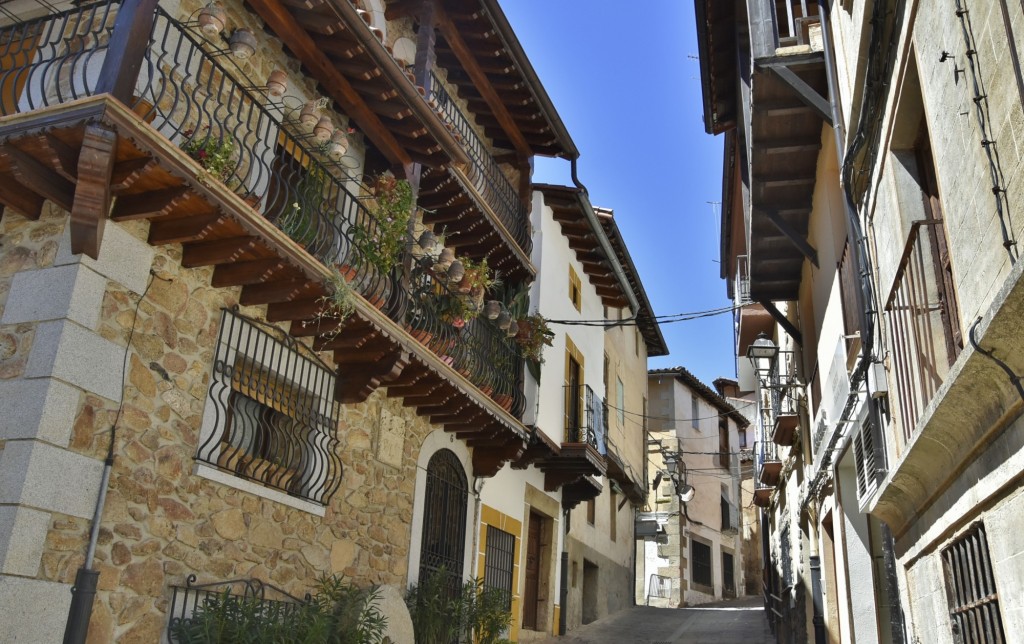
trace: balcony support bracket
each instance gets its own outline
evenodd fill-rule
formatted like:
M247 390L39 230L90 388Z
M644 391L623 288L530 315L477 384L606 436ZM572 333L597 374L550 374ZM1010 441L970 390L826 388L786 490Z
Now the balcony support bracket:
M800 77L791 69L783 63L767 64L768 69L775 73L777 77L793 90L799 99L814 110L831 128L832 124L831 106L824 97Z
M78 161L78 180L70 213L71 251L76 254L84 253L94 259L98 258L104 227L111 205L111 179L117 147L118 135L114 130L98 124L91 124L85 127L83 142Z
M770 300L761 299L757 300L772 317L798 345L802 346L802 334L790 320L776 308Z
M815 267L819 267L816 249L788 222L780 216L777 212L767 209L760 210L773 225L810 261Z

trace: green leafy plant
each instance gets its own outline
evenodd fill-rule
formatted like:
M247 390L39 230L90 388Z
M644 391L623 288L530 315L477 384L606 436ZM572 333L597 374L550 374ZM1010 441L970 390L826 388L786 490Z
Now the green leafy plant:
M534 313L516 321L519 329L514 339L520 348L524 358L538 364L543 364L543 347L553 345L554 334L545 318L538 313Z
M227 183L233 172L236 164L234 140L229 135L217 136L208 133L206 136L190 138L181 146L184 151L211 175L221 181ZM186 130L185 134L189 137L193 134L192 130Z
M171 639L179 644L240 644L252 642L272 642L276 644L383 644L388 619L376 606L379 600L379 589L375 587L362 589L353 586L340 577L323 575L317 579L316 593L308 602L294 603L260 601L256 597L232 595L227 591L206 597L190 617L172 623L169 628Z
M361 252L362 256L382 273L387 275L397 265L409 239L408 227L413 205L413 197L411 185L406 180L399 180L387 173L376 177L371 184L374 197L366 203L372 217L372 222L356 222L350 230L353 243Z
M325 283L327 294L318 299L318 303L321 305L314 318L321 327L327 323L333 324L333 328L322 334L328 340L337 336L341 329L341 323L351 316L355 309L354 299L355 294L349 282L337 267L331 267L331 273Z
M455 579L442 568L409 587L406 597L406 602L412 618L416 644L446 644L457 640L461 642L483 644L497 644L503 641L502 636L512 621L510 597L506 591L485 587L482 579L464 582Z
M316 209L322 202L324 198L326 179L325 173L320 167L307 170L303 170L300 178L293 188L295 195L295 200L285 208L283 213L278 217L276 223L279 228L295 241L303 246L307 246L316 240L318 228Z

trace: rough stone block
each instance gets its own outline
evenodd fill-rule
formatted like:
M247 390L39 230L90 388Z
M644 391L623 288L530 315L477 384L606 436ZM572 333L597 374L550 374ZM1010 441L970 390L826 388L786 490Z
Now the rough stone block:
M50 518L48 513L29 508L14 506L0 506L0 572L25 576L35 576L38 572Z
M89 330L72 322L64 320L40 323L38 326L25 374L27 378L53 376L85 390L117 402L121 400L122 391L121 378L125 349Z
M83 518L92 518L101 477L103 462L36 441L9 441L0 455L0 504L20 504Z
M20 272L13 277L8 297L0 324L12 324L69 318L90 329L95 328L98 322L106 280L90 268L77 264Z
M0 381L0 440L35 438L63 447L68 445L80 395L79 390L53 378L40 378L30 380Z
M3 641L20 643L57 642L62 640L68 611L71 601L70 584L45 581L0 575L0 606L11 607L17 606L17 610L4 610Z
M399 588L392 585L380 586L380 595L376 605L379 611L388 617L387 628L385 634L393 644L414 644L413 624L407 607L404 600L404 592Z
M95 260L85 255L72 255L70 248L70 226L65 229L55 261L57 266L79 263L137 293L144 291L149 278L149 272L154 256L154 249L144 241L136 238L114 222L106 222L99 260Z

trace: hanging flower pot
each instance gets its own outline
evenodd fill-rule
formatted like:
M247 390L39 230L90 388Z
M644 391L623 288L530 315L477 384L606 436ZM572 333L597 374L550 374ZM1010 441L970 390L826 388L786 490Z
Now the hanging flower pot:
M348 138L342 129L337 129L331 136L331 140L328 146L328 155L332 158L337 159L342 157L347 152L348 146Z
M508 330L512 321L511 314L505 310L501 310L497 316L497 325L501 330L506 331Z
M439 270L439 272L450 272L450 268L454 261L454 251L450 248L442 248L438 256L437 262L435 265L435 270Z
M484 307L483 313L486 318L490 320L494 320L498 318L501 313L501 303L496 300L488 300Z
M311 101L306 103L302 108L299 115L299 119L301 124L308 127L313 127L319 122L319 118L316 103Z
M223 7L216 3L211 2L200 10L198 17L198 23L202 32L208 36L214 36L220 33L226 27L226 13Z
M334 130L334 126L329 117L323 116L318 121L314 127L313 131L316 139L321 142L326 142L331 136Z
M513 319L506 330L507 337L515 337L518 333L518 323Z
M463 263L458 260L453 260L447 268L447 276L450 283L460 284L465 275L465 269Z
M266 85L268 95L276 98L284 95L287 90L288 84L288 79L286 73L281 70L274 70L269 73Z

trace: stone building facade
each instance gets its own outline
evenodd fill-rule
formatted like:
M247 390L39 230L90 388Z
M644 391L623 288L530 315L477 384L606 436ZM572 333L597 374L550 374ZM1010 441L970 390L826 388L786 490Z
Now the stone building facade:
M653 320L649 304L636 305L638 276L628 273L600 224L577 213L569 227L584 223L610 251L597 262L559 256L558 272L540 276L540 195L528 183L533 155L579 156L496 2L481 0L482 11L464 14L455 2L357 2L210 4L129 0L91 5L14 3L0 21L8 53L0 58L0 540L0 624L13 641L58 641L65 627L77 574L98 574L87 641L153 642L164 638L171 620L189 616L177 599L200 586L245 578L280 597L302 598L323 574L339 574L359 586L380 585L393 642L411 642L411 626L402 599L408 586L443 568L458 581L478 578L511 594L512 641L564 630L562 513L614 483L637 498L642 490L641 434L627 434L611 456L564 421L565 397L551 398L552 423L535 412L546 403L510 320L518 292L527 293L520 320L541 309L540 282L562 289L570 259L588 296ZM379 209L397 180L407 181L414 208L386 262L377 257L387 239ZM497 51L517 89L497 94L478 66ZM485 260L501 273L504 292L460 281L455 265L480 277ZM632 515L622 513L619 549L632 553ZM580 347L599 356L606 338L600 329ZM502 314L474 315L492 296Z
M1020 508L1020 339L1019 192L1021 121L1024 93L1019 61L1024 10L1010 2L855 1L812 5L745 3L733 7L697 2L707 132L724 135L723 277L738 308L737 363L741 390L755 392L759 403L754 500L763 510L765 595L778 641L853 642L1011 642L1022 630Z

